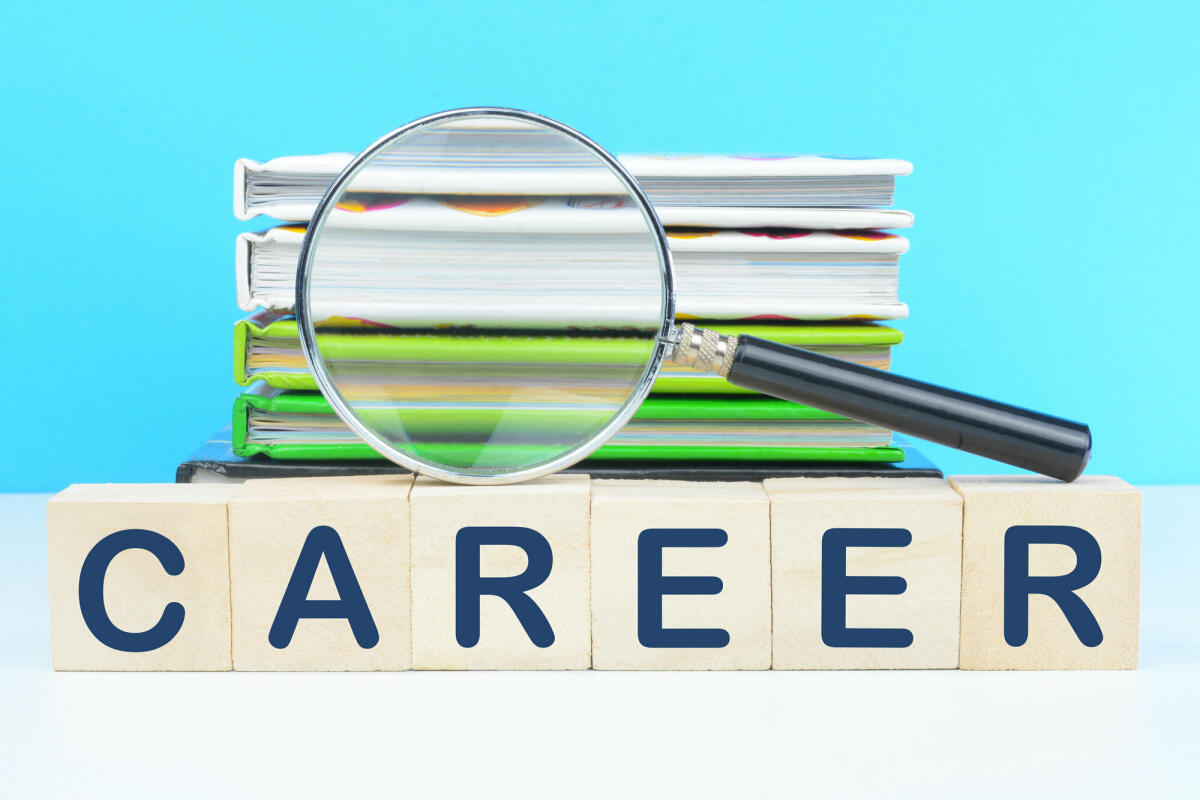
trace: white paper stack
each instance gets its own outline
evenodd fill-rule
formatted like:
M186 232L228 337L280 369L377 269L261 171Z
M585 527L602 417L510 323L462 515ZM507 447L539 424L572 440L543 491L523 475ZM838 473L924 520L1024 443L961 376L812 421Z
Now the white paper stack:
M468 269L436 232L455 231L464 259L486 250L489 262L478 273L492 287L486 302L497 302L510 286L515 292L534 281L580 303L618 310L632 293L629 283L643 278L637 270L624 270L621 261L626 248L636 248L644 236L636 227L625 232L611 207L571 206L569 199L554 198L534 205L518 204L507 214L483 217L456 208L453 202L423 198L404 204L411 213L334 211L339 223L327 227L321 243L321 268L313 273L314 296L327 297L340 286L370 289L376 299L380 291L403 291L414 304L437 304L439 296L459 307L472 299L469 294L447 294L448 268ZM905 237L874 231L836 231L673 228L668 235L675 275L678 319L768 320L900 319L908 308L898 300L898 259L909 247ZM296 268L305 227L287 226L238 236L236 264L239 306L245 310L292 311ZM382 260L396 265L385 271L370 268ZM586 257L587 269L573 268ZM592 231L594 236L578 236L579 231Z
M865 159L810 155L780 157L631 155L618 157L647 193L664 225L691 225L725 227L779 227L873 229L909 227L913 221L910 213L885 208L893 203L895 177L910 174L913 165L898 159ZM245 221L263 213L282 220L307 221L328 185L353 157L348 153L282 157L263 162L239 158L234 170L234 214ZM579 184L563 183L568 194L580 194ZM441 193L453 194L453 183L446 182ZM557 194L551 185L541 187L542 194Z

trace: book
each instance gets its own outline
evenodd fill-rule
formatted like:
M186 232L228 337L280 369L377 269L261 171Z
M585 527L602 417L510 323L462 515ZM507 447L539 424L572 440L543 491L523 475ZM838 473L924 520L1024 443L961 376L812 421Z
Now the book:
M490 375L503 367L583 381L584 372L609 374L615 363L640 365L661 302L658 257L649 253L646 221L611 175L580 186L572 154L537 150L531 170L520 130L501 140L489 134L487 170L472 169L481 159L479 132L465 125L430 147L414 146L363 170L327 218L309 285L323 353L353 367L356 395L371 416L394 423L398 419L427 458L476 461L481 441L528 455L559 449L605 405L509 403L488 385L456 379L469 360ZM898 331L846 321L902 319L908 310L897 298L898 261L909 242L878 228L910 226L912 215L890 209L895 177L912 170L908 163L880 159L623 156L648 194L667 230L674 270L677 320L705 320L706 326L808 347L872 366L887 367ZM598 464L735 463L895 464L906 455L885 429L735 388L719 377L669 365L633 418L587 461ZM235 379L253 388L236 399L229 446L234 457L282 462L378 463L382 458L345 426L315 389L300 350L292 310L303 223L238 236L236 265L239 306L268 309L235 325ZM302 223L351 155L240 161L235 169L235 209L243 219L265 213ZM499 140L502 159L490 155ZM410 392L414 375L423 390Z
M617 157L637 180L660 214L666 207L752 207L771 208L800 207L887 207L893 203L895 177L910 174L913 165L898 159L850 158L831 156L766 156L701 155L697 156L631 155ZM331 181L353 158L347 153L285 157L262 162L239 158L234 166L234 214L243 221L264 213L283 220L308 220ZM446 181L429 186L429 193L450 194L462 187L454 182L453 170L446 170ZM549 185L540 188L538 194L556 194ZM665 224L712 224L673 221ZM387 185L386 176L378 183ZM867 224L855 227L877 227Z
M397 207L352 211L339 209L321 239L321 266L313 275L313 292L342 296L340 313L386 323L387 308L400 308L387 292L398 292L435 326L477 318L462 291L451 292L454 270L465 269L445 245L445 236L452 232L470 252L488 252L490 261L486 268L496 287L537 283L556 289L557 306L541 310L571 318L572 303L605 311L617 326L627 302L625 283L615 269L602 269L601 253L619 251L618 237L630 218L611 213L613 209L577 209L554 202L532 205L514 202L481 216L476 207L425 200ZM898 299L898 258L909 249L906 237L874 231L853 231L672 229L667 236L674 268L677 319L744 320L893 320L907 317L907 306ZM239 307L291 311L294 305L295 275L305 228L301 226L282 226L260 233L239 234L234 261ZM529 267L522 259L536 245L539 265ZM524 306L520 312L525 319L539 308ZM489 303L488 314L507 308ZM427 231L436 231L443 236L430 240ZM349 287L363 290L351 297Z
M759 481L775 477L844 477L943 478L943 473L916 448L897 435L894 442L904 453L904 460L896 462L812 461L762 460L758 461L696 460L679 459L667 461L584 460L563 471L567 473L584 473L596 478L659 480L724 481ZM353 461L322 459L296 460L276 460L264 454L241 456L234 454L232 443L232 425L226 424L176 467L176 483L224 483L263 478L320 477L380 474L405 474L409 471L386 460Z
M891 431L808 407L759 395L743 397L690 395L677 397L648 397L624 427L589 458L593 460L623 459L875 461L892 462L903 459L903 450L890 446ZM278 459L360 460L382 458L338 418L320 393L282 390L260 384L234 399L231 446L238 457L265 454ZM422 438L429 453L451 452L460 447L463 415L449 416L437 403L425 408L409 403L404 410L410 434ZM506 411L505 422L510 429L526 424L530 432L546 429L544 411L513 408Z
M295 317L275 312L259 311L234 323L234 379L239 386L248 386L260 380L275 388L305 390L317 389L301 349ZM904 334L893 328L872 324L798 324L736 323L705 324L724 335L751 335L876 368L889 369L892 347L900 343ZM439 336L430 335L415 336L394 330L381 330L369 339L337 328L322 328L317 335L322 352L339 352L339 356L366 364L382 358L394 363L397 355L407 348L414 358L445 357L444 352L434 354ZM748 394L752 391L727 382L722 376L667 362L651 390L658 394ZM544 342L540 358L553 358L558 337L523 337L526 342ZM507 347L512 341L503 338L479 336L478 343L490 342L496 349ZM449 348L453 340L461 348L464 337L441 337Z

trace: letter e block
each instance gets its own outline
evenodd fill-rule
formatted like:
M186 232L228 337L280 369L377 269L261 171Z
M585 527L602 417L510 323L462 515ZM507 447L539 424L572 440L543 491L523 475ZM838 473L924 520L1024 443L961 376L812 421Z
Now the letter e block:
M960 497L940 479L908 478L789 478L764 481L772 505L773 669L952 669L958 665L962 508Z
M499 486L463 486L418 478L411 494L412 549L413 664L415 669L587 669L590 665L588 475L556 475L525 483Z
M707 483L678 481L594 480L592 502L592 593L593 665L595 669L732 670L764 670L770 667L770 533L767 495L758 483Z
M222 671L231 669L227 501L234 487L223 485L161 484L73 485L51 499L46 507L52 656L56 670L139 671Z
M346 477L247 480L231 497L229 508L234 670L382 671L411 668L411 641L409 577L409 494L413 480L408 474Z
M965 669L1136 669L1139 621L1141 525L1141 495L1135 488L1115 477L1085 476L1069 484L1038 476L957 476L949 479L964 501L961 667Z

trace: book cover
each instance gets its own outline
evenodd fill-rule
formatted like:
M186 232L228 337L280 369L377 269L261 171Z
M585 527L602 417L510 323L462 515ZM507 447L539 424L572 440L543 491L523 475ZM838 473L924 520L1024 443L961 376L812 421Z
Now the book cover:
M246 387L260 380L275 388L313 390L317 388L301 350L296 320L293 316L262 311L237 321L234 326L233 353L234 381ZM796 325L756 323L704 323L724 335L751 335L877 368L889 368L891 348L901 342L904 334L894 328L869 324ZM329 328L318 332L320 349L362 362L385 358L393 361L400 351L422 360L461 357L464 337L415 336L385 329L370 337ZM656 393L748 394L752 391L734 385L714 373L697 371L685 366L666 363L652 390ZM485 345L507 353L521 352L523 358L542 360L587 358L587 351L567 348L565 337L476 337L473 352Z
M890 445L890 431L805 406L762 396L740 398L697 396L651 397L646 400L626 426L591 456L591 460L630 459L863 461L894 462L904 459L904 451ZM262 454L281 459L361 460L383 458L337 418L323 396L315 392L283 391L260 385L234 399L231 445L238 456ZM462 415L449 416L438 405L426 408L405 408L406 419L428 440L423 446L431 452L458 453L462 448L480 446L460 443ZM527 412L528 419L521 418L522 410L515 407L504 416L510 429L525 424L531 432L544 428L544 419L537 410ZM490 418L481 414L478 424L487 425Z
M757 461L699 460L678 459L669 461L584 460L566 469L565 473L585 473L597 478L659 480L727 481L758 481L779 477L837 477L942 478L944 474L915 447L897 436L894 442L905 454L900 462L802 461L761 460ZM354 461L324 459L278 460L263 454L239 457L232 448L232 425L226 424L177 466L175 480L179 483L224 483L263 478L321 477L398 473L403 475L407 470L386 460Z

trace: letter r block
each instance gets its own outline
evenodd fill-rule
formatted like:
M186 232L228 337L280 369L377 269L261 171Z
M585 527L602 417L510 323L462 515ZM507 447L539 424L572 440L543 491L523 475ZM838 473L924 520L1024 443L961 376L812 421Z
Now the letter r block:
M960 497L939 478L770 478L763 482L772 503L773 669L954 669L958 662L962 508Z
M461 486L419 477L411 493L412 558L413 665L415 669L587 669L591 664L589 569L589 478L585 475L556 475L529 482L497 486Z
M595 480L592 485L592 568L593 664L595 669L630 670L764 670L770 667L770 536L768 499L760 484L630 480Z
M251 480L236 489L229 504L234 669L241 671L393 671L411 668L411 627L409 581L409 495L413 480L408 474ZM320 618L322 607L331 617Z
M1136 669L1139 620L1141 526L1141 495L1135 488L1115 477L1085 476L1069 484L1037 476L958 476L948 479L964 500L961 667L965 669Z
M54 669L112 671L222 671L231 669L231 620L229 591L227 501L235 486L208 484L103 484L71 486L51 499L47 506L47 535L52 653Z

